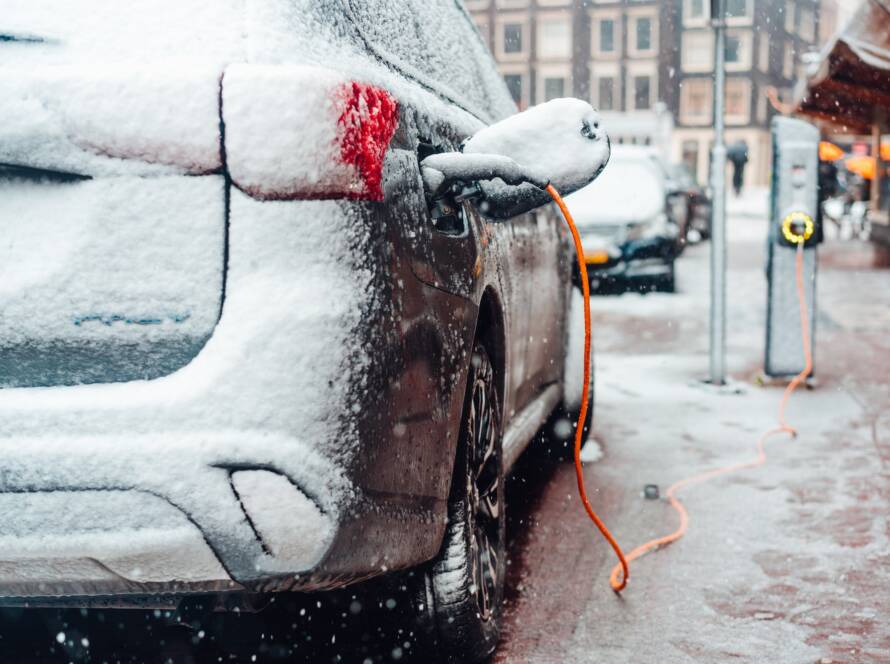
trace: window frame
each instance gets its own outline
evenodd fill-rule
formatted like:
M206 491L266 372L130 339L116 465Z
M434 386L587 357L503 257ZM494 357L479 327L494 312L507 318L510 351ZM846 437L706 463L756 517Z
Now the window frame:
M700 73L709 72L713 71L715 41L713 31L711 30L685 30L681 37L681 69L683 72ZM693 49L689 47L689 43L690 38L700 39L706 46L706 56L701 64L690 63L689 56Z
M498 63L507 62L520 62L528 59L530 51L528 37L531 33L529 16L525 13L517 13L519 14L499 15L495 18L494 53ZM505 51L505 26L509 24L517 24L521 26L523 35L522 44L522 49L518 52L511 52L509 53Z
M503 32L502 36L504 54L511 56L523 53L524 49L525 41L523 33L523 24L516 22L504 22L501 26ZM507 32L509 28L518 28L518 48L515 50L511 50L513 45L508 38Z
M711 126L713 122L714 87L712 78L708 76L699 76L693 77L685 78L680 92L679 107L679 120L682 124L692 126ZM700 114L694 114L690 112L689 98L692 90L690 83L697 85L701 84L705 93L704 111Z
M627 47L627 52L630 57L640 57L649 58L657 55L659 42L659 28L656 9L652 7L643 7L636 9L628 10L627 15L628 32ZM649 32L650 44L650 48L646 49L641 49L637 48L637 41L638 29L637 24L640 19L648 19L650 28Z
M573 39L571 18L568 14L562 13L557 14L545 13L539 13L536 19L535 51L537 60L542 61L554 61L561 62L571 60L573 48ZM544 28L545 24L560 25L565 28L566 38L565 42L566 46L564 53L554 54L545 52L544 43Z
M731 37L738 40L739 48L739 60L732 62L726 60L725 64L727 71L746 71L753 68L752 54L753 36L753 31L744 27L743 29L729 29L726 33L727 38Z
M646 73L629 74L633 85L630 86L633 102L630 110L638 111L643 110L652 110L654 106L653 95L653 75ZM639 98L638 95L637 82L643 80L647 80L647 91L648 101L646 106L639 106L637 102Z
M572 66L570 62L551 61L542 63L536 67L536 81L534 99L529 103L542 103L545 99L545 80L548 78L564 78L564 94L571 96L573 89Z
M708 25L710 20L710 3L706 0L683 0L682 9L683 25L687 27L704 27ZM699 16L693 16L691 10L693 1L700 1L702 5L702 14Z
M727 125L747 125L751 123L751 107L752 81L744 77L727 77L726 84L724 104L725 117ZM742 114L731 114L729 110L729 105L727 102L732 88L739 86L744 90L742 106L743 110Z
M622 57L623 33L622 13L614 9L608 9L602 10L598 9L589 12L590 24L590 32L591 56L597 60L618 60ZM600 30L599 23L604 20L611 20L613 24L613 35L614 49L610 51L602 51L600 41Z
M727 16L726 21L726 26L752 25L753 21L753 0L739 0L745 3L745 12L741 15L733 16L731 17Z
M531 79L528 65L521 63L499 63L498 70L502 77L509 75L519 76L521 79L521 97L520 101L516 102L518 107L522 109L528 108L530 104L530 83Z

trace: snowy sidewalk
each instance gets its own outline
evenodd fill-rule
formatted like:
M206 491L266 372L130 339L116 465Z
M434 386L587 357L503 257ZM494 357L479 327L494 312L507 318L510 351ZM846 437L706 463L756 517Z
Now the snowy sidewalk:
M522 662L862 662L890 661L890 543L887 517L890 499L890 271L869 268L870 246L838 243L821 248L815 357L819 388L793 395L787 417L800 431L798 439L775 435L767 444L768 464L687 489L680 496L690 513L687 537L632 564L632 581L620 600L609 591L607 577L614 560L577 507L568 467L559 467L527 520L519 566L510 576L522 582L508 610L507 637L495 661ZM655 482L663 491L675 480L719 466L755 458L759 435L775 425L781 388L758 385L764 345L766 196L761 189L729 202L728 361L733 390L716 391L701 385L708 368L709 245L693 246L678 262L678 293L597 298L594 304L597 397L595 436L605 451L603 459L586 470L596 506L626 550L675 528L676 515L664 501L642 500L642 486Z

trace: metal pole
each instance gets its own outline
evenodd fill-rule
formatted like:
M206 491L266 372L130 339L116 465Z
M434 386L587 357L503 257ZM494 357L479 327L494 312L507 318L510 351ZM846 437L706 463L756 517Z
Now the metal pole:
M726 270L726 183L725 179L726 149L724 142L724 120L725 78L724 64L725 50L725 12L724 0L712 0L711 6L717 10L711 17L715 33L715 69L713 106L714 110L714 144L712 154L711 184L713 195L711 245L711 310L710 333L710 383L716 385L725 384Z

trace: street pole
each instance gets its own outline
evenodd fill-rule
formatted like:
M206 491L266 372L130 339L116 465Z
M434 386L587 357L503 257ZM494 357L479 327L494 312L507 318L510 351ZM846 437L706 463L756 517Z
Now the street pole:
M711 0L712 23L715 33L715 68L713 108L714 112L714 144L712 154L711 185L713 194L712 207L711 251L710 259L711 277L710 365L710 382L714 385L723 385L725 380L726 274L726 189L725 172L727 152L724 142L725 56L725 0Z

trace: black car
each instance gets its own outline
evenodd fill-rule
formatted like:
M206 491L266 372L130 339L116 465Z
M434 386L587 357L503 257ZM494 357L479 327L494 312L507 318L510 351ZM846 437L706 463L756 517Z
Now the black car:
M650 148L618 145L614 147L609 165L600 178L567 198L567 202L577 223L584 247L587 268L592 290L608 292L619 289L674 291L674 262L681 249L681 228L672 216L667 177Z

